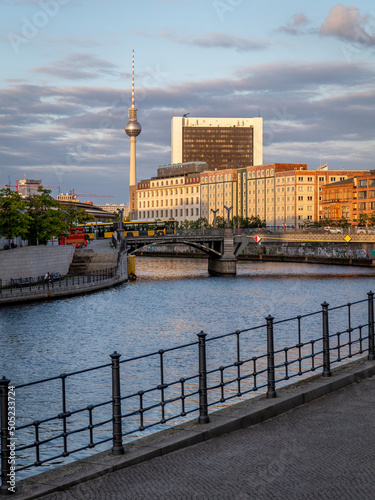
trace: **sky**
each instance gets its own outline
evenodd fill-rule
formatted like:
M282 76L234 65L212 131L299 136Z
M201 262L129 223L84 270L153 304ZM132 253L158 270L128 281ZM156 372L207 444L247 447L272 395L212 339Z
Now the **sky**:
M131 69L133 48L135 52L135 103L142 132L137 139L137 181L155 176L158 166L171 163L171 117L189 113L193 117L263 117L264 135L263 163L306 163L311 170L327 163L330 169L374 169L375 135L375 7L371 0L361 0L338 3L327 0L304 1L194 0L0 0L0 59L0 183L14 185L18 179L41 179L54 196L74 189L76 194L97 196L80 196L81 201L91 200L95 203L127 203L129 194L129 140L124 131L131 102Z

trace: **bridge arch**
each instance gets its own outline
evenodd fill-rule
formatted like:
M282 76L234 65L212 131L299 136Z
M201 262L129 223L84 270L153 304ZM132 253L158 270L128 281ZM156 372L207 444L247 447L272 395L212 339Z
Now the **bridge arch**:
M131 247L128 253L129 255L133 255L145 248L152 246L160 246L172 244L181 244L198 249L205 253L209 256L219 258L222 256L222 253L199 242L177 239L172 239L168 238L168 240L164 240L156 239L149 241L146 244L134 242L131 242L129 246Z

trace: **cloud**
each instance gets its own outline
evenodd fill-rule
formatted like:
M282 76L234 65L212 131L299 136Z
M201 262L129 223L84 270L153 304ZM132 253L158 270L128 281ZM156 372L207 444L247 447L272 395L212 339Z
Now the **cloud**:
M113 70L117 67L108 61L96 58L96 57L89 53L75 53L67 56L61 60L55 61L48 66L33 68L32 71L51 75L71 80L86 79L93 79L98 78L104 74L109 74L114 75L117 73Z
M271 44L265 40L255 39L251 39L240 37L230 35L222 33L210 33L205 37L189 40L188 38L185 42L202 47L211 48L232 48L240 52L245 52L257 50L262 50L268 47Z
M329 158L329 168L373 168L373 117L375 113L375 94L372 83L375 77L375 68L362 62L339 62L333 63L280 62L238 68L237 73L226 78L183 82L179 85L145 86L139 89L138 118L143 130L137 141L137 180L155 177L157 166L170 163L170 118L189 112L191 116L230 116L247 117L258 116L259 109L264 119L264 161L307 163L311 169L319 164L319 157ZM12 175L12 180L39 172L45 184L60 185L63 192L73 188L97 193L99 184L101 191L116 195L116 201L126 201L128 194L129 159L129 138L125 135L124 127L128 120L127 112L130 105L130 92L106 87L83 85L48 86L44 85L26 85L10 81L8 89L0 89L0 160L4 184ZM346 157L341 152L351 149L353 154ZM360 161L352 160L357 155Z
M168 31L165 31L157 34L137 33L146 36L157 38L167 38L177 43L208 48L221 48L234 49L240 52L245 52L263 50L271 45L269 41L262 39L254 39L235 36L224 33L216 33L218 32L209 33L203 37L185 36L178 36Z
M295 14L287 24L278 30L292 35L297 35L301 34L309 23L310 22L303 12L298 14Z
M375 46L375 35L368 32L367 25L370 20L370 15L361 15L359 9L356 7L348 7L338 3L336 6L332 7L328 15L320 29L320 34L328 36L335 36L350 42L370 46Z

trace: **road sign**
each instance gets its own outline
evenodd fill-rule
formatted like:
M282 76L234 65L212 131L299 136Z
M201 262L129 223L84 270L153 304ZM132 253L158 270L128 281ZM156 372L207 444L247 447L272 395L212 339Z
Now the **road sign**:
M260 236L255 236L254 238L255 242L258 242L256 243L260 242L261 238Z

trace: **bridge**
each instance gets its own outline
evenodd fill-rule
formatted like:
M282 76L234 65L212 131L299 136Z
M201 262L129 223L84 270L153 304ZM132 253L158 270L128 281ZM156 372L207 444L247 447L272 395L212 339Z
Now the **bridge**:
M375 235L343 234L332 234L324 232L314 233L299 231L280 232L245 230L240 231L232 228L219 229L215 228L198 230L180 230L177 234L153 236L125 237L129 255L135 254L150 245L157 246L172 244L186 245L198 249L208 255L208 272L212 275L236 275L236 266L237 258L249 244L257 245L266 254L267 248L280 247L294 246L294 248L302 249L308 246L318 245L337 249L337 258L350 258L350 251L362 252L364 259L375 255Z
M145 236L136 237L130 236L125 238L129 254L131 255L144 248L150 245L183 244L200 250L208 255L208 270L211 275L235 275L237 257L247 245L250 242L246 236L238 238L234 237L232 228L219 229L213 228L199 231L187 231L186 234Z

